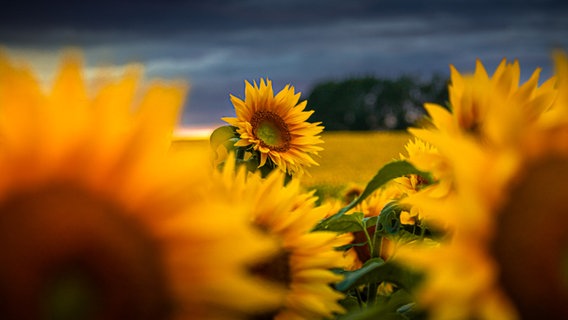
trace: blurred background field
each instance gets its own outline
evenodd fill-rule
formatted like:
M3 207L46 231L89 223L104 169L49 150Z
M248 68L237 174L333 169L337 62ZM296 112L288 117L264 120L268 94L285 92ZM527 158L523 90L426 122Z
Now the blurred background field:
M322 137L324 141L323 147L324 149L316 160L320 165L309 169L311 177L305 176L301 179L306 186L321 184L329 184L338 185L350 182L359 183L365 183L372 178L379 168L390 160L399 157L399 153L403 152L410 135L403 131L369 131L363 132L335 131L333 132L325 132Z
M320 166L310 168L310 176L302 176L302 184L309 189L316 189L318 196L323 198L330 197L342 197L345 189L354 186L364 186L384 164L394 159L398 159L400 153L404 153L404 147L411 136L405 131L332 131L326 132L322 135L324 142L324 149L320 154L320 158L316 159Z
M316 160L321 165L308 169L311 176L305 175L302 179L302 184L309 189L316 189L321 197L338 196L346 186L357 185L364 186L384 164L394 159L398 159L400 153L404 153L404 147L411 136L404 131L331 131L322 133L324 149ZM191 148L199 152L210 152L208 138L202 138L198 139L178 138L175 145L176 148Z

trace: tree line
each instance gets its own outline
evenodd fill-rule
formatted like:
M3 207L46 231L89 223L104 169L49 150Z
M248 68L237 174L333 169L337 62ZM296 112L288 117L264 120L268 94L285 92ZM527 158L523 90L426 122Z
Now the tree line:
M436 73L429 79L425 81L412 76L405 75L394 79L378 78L371 76L356 78L352 78L340 81L328 81L317 84L308 95L308 108L315 111L309 121L321 121L325 126L326 130L402 130L413 125L425 116L424 102L431 102L446 106L448 99L448 79Z

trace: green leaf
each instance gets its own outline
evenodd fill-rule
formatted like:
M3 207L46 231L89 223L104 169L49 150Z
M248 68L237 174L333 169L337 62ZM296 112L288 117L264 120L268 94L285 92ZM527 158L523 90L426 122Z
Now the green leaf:
M408 290L412 289L418 284L422 277L421 275L411 271L395 263L390 262L386 263L381 258L374 258L367 261L360 269L352 271L348 271L344 273L344 280L336 284L336 289L343 292L363 284L374 283L380 283L386 281L395 284L400 288Z
M374 282L375 274L374 272L386 263L380 258L374 258L365 262L363 266L359 269L353 271L349 271L344 273L344 279L340 282L335 285L335 288L339 291L346 292L346 291L362 284L365 284L370 282Z
M360 308L359 303L356 297L348 295L343 299L338 302L347 310L356 310Z
M321 221L313 230L328 230L335 220L341 219L346 213L360 203L375 191L393 179L412 174L416 174L421 176L429 183L433 183L433 179L429 173L418 170L413 165L406 161L402 160L391 162L382 167L377 173L369 182L359 197L354 200L348 205L343 208L337 213Z
M424 178L429 184L433 183L433 179L429 173L418 170L410 163L404 160L395 161L388 163L380 169L377 173L369 182L359 197L339 212L347 212L355 206L360 203L377 189L381 187L393 179L412 174L417 174Z
M210 139L210 145L213 150L216 150L218 146L219 146L234 138L238 137L236 131L236 127L228 125L216 128L211 134Z
M338 216L334 219L330 219L327 223L325 229L319 229L322 230L329 231L333 231L341 233L353 232L362 231L364 227L363 222L364 214L361 212L356 212L351 214Z
M335 250L340 251L345 251L350 249L354 247L359 247L366 246L367 244L367 242L363 242L359 243L351 243L343 246L337 247L336 246Z

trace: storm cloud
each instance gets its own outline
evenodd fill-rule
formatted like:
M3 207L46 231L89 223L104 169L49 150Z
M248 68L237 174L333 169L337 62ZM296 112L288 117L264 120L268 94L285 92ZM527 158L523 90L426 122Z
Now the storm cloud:
M272 79L277 90L289 82L302 92L308 92L318 81L365 75L392 77L407 74L429 77L432 73L449 74L449 63L462 71L472 70L476 59L481 59L491 73L503 58L519 59L524 80L538 67L542 67L542 78L552 74L550 55L554 48L568 49L568 5L563 1L511 1L405 0L307 1L303 0L273 1L148 1L53 1L37 4L20 3L0 12L0 43L10 52L33 60L47 69L57 62L57 51L70 45L83 48L89 67L107 63L123 64L132 61L144 62L148 76L188 79L192 85L182 121L183 125L199 125L220 124L219 117L233 114L228 94L243 95L244 82L266 77Z

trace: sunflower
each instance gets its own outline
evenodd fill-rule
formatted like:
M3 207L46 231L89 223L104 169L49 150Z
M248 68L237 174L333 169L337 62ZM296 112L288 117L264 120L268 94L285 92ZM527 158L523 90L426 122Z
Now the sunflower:
M481 61L477 60L474 73L461 75L452 65L449 90L450 106L446 108L436 104L426 103L425 107L430 115L431 125L425 128L410 128L409 130L414 136L436 148L442 140L451 140L455 137L477 143L481 148L501 150L520 144L528 129L534 126L542 126L544 115L550 113L557 95L555 78L549 79L539 86L540 69L535 70L527 81L520 85L520 67L518 62L508 63L504 58L490 78ZM421 149L413 159L409 159L417 168L432 172L436 177L437 183L405 200L406 205L419 206L421 214L430 215L430 211L444 211L439 208L455 200L455 183L453 179L453 166L461 164L447 160L445 154L417 145ZM435 222L438 226L443 228L452 223L453 216ZM507 176L505 171L498 176ZM511 167L512 163L504 166ZM494 189L488 184L489 189Z
M409 141L405 147L408 155L400 155L400 158L409 162L421 171L430 173L434 182L428 185L422 176L414 175L410 175L406 177L395 179L403 188L405 197L400 197L397 199L401 205L408 206L410 211L405 212L400 216L410 222L407 218L414 217L412 220L419 220L422 218L428 218L430 225L444 228L447 221L443 220L437 220L433 225L429 215L429 211L436 211L438 206L447 199L451 199L454 191L453 174L451 164L445 155L439 152L438 148L427 142L415 137L414 139Z
M566 194L563 182L568 176L568 117L566 100L568 85L565 81L568 77L568 56L558 52L555 56L556 67L555 76L558 80L552 93L560 98L549 103L548 98L540 101L545 105L537 106L537 110L545 109L535 121L539 125L518 126L519 117L502 117L501 124L519 130L510 134L517 137L515 143L489 147L470 137L452 136L437 132L430 135L442 154L446 156L453 170L455 192L451 198L430 206L430 215L447 220L451 236L449 240L439 243L418 243L412 248L406 248L397 253L397 259L426 272L426 280L419 292L420 301L428 308L432 319L460 319L471 318L492 319L541 318L567 318L568 314L565 307L568 302L566 259L568 240ZM502 106L489 105L484 108L497 108ZM554 114L557 118L553 120L548 113Z
M462 75L454 67L450 65L451 72L449 90L449 99L450 109L436 104L426 103L425 107L429 114L433 127L442 132L452 135L468 135L485 144L492 145L499 145L514 143L518 137L513 136L523 127L535 122L542 113L550 108L555 96L553 78L538 87L540 69L536 70L526 82L520 85L520 67L518 62L509 63L503 59L492 76L488 76L487 72L481 61L477 61L474 73ZM412 133L428 141L426 130L410 129ZM508 116L511 120L504 123L500 120Z
M565 52L559 50L554 52L555 66L556 71L555 73L556 87L559 88L557 95L552 107L539 118L539 125L546 127L553 127L559 125L563 125L568 119L568 59Z
M251 273L284 289L285 299L280 307L269 313L259 314L257 318L294 319L311 319L332 318L334 314L345 312L338 302L344 297L342 293L335 291L330 284L339 282L343 277L329 270L335 268L343 268L351 263L337 247L348 244L352 237L348 234L339 235L333 232L311 231L319 221L325 217L330 208L315 205L317 198L311 193L303 192L298 181L294 180L284 186L285 174L280 171L274 171L265 180L256 175L247 175L240 169L235 177L230 160L223 170L227 187L235 198L250 204L252 225L277 240L280 244L279 252L270 258L250 266Z
M293 175L305 173L304 168L319 164L313 159L323 149L317 145L323 143L319 135L324 130L320 123L312 123L306 122L314 111L304 111L308 101L298 103L301 93L295 93L293 86L286 85L278 94L274 95L271 81L262 79L259 86L255 81L253 86L245 80L245 101L231 95L231 100L235 108L236 118L225 117L221 119L236 127L240 139L234 145L244 147L251 146L253 150L259 153L259 167L265 166L268 160L283 171Z
M476 142L470 139L440 135L436 145L453 169L452 183L455 188L447 197L435 198L420 192L401 202L405 204L422 209L421 218L430 224L445 228L450 240L442 239L439 243L427 240L408 244L396 251L393 258L427 275L425 282L418 290L419 303L428 309L431 319L466 319L471 318L494 319L512 319L514 312L501 291L495 285L497 270L490 256L486 251L492 232L492 223L488 208L494 205L500 196L495 190L502 190L517 164L505 154L485 154ZM482 189L485 193L483 198L475 197Z
M96 88L87 85L82 77L82 65L79 53L68 53L49 91L43 92L31 72L0 54L0 250L3 262L0 266L0 314L3 319L78 318L127 319L200 318L232 318L272 307L281 300L249 275L245 266L272 253L274 243L249 226L246 206L230 203L226 195L217 195L222 182L214 183L208 159L193 152L170 152L171 136L187 86L182 83L155 82L147 85L145 90L137 90L142 75L138 66L130 66L121 77L101 79ZM231 225L231 237L226 236L226 225Z

